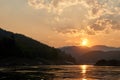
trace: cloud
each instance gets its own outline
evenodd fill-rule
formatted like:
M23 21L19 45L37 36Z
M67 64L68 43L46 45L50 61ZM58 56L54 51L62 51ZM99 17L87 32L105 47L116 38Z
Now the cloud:
M91 23L90 28L94 30L95 31L102 31L108 28L109 27L111 27L112 23L111 24L111 20L106 19L102 18L104 19L98 19L93 22L95 23Z
M94 30L97 34L98 31L104 32L102 31L107 31L111 30L109 29L120 30L120 23L118 22L120 19L120 7L119 3L120 5L120 0L114 0L116 1L110 0L86 0L89 6L88 13L87 18L88 16L89 21L89 25L87 26L90 26L90 31L91 29L94 33Z
M66 8L70 6L78 4L80 0L28 0L28 4L36 9L45 9L49 12L51 12L59 14Z
M53 19L49 22L50 26L53 26L54 30L59 33L66 34L79 34L81 35L84 31L84 33L90 35L94 35L98 33L96 32L102 32L109 31L109 29L118 30L120 30L120 22L119 24L120 18L120 0L28 0L28 4L34 8L39 10L43 9L47 10L48 14L50 13L54 14L54 18L52 15L53 18L50 19Z

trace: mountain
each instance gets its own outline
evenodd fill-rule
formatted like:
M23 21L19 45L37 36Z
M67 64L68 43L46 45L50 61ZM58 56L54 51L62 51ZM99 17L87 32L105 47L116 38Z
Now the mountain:
M65 46L67 47L63 47L59 48L60 50L68 54L72 54L70 55L75 56L79 54L80 55L84 55L82 54L90 51L90 48L86 47L78 46ZM76 54L73 54L74 53Z
M74 58L70 55L66 54L58 49L51 47L45 44L39 42L33 39L28 37L21 34L17 34L12 32L1 29L0 30L0 63L1 63L0 65L28 65L32 64L30 65L43 64L74 64L75 62Z
M97 46L89 47L75 46L68 46L60 48L62 52L63 51L66 53L72 55L76 60L78 65L79 64L93 64L99 60L104 59L108 60L111 59L115 59L120 60L120 48L110 47L102 45L95 45Z
M65 46L67 47L63 47L59 48L61 51L67 53L65 54L70 54L71 56L75 58L78 64L81 62L79 62L81 57L81 56L90 51L90 48L86 47L78 46Z
M120 51L120 48L112 47L107 46L103 45L96 45L91 47L92 50L96 50L107 51Z
M93 64L97 62L99 60L104 59L109 60L113 59L120 60L120 51L106 51L108 52L100 51L91 51L83 55L79 58L79 62L82 61L80 62L84 64L85 63L89 64Z

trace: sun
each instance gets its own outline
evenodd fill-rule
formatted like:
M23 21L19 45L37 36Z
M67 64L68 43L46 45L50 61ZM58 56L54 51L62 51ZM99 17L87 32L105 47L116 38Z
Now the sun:
M88 46L88 39L82 39L81 44L81 46Z

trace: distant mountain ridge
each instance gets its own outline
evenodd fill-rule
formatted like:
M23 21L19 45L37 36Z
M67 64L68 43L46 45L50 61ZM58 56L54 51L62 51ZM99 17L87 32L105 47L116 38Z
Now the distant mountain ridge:
M111 47L103 45L94 45L96 46L92 46L91 49L95 50L108 51L120 51L120 47Z
M60 48L61 50L62 51L63 51L68 54L72 55L76 60L78 64L93 64L97 61L103 59L109 60L110 59L115 59L120 60L120 48L111 47L103 45L95 45L97 46L90 47L76 46L68 46Z
M120 47L112 47L104 45L96 45L91 47L81 46L66 46L58 48L60 49L64 49L62 50L66 49L70 49L77 48L80 50L81 49L91 50L96 51L94 50L101 51L120 51Z

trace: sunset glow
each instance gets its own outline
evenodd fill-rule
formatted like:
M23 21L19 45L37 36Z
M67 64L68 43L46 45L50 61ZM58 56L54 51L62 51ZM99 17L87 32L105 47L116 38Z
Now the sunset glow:
M120 0L115 0L117 1L111 0L18 0L20 1L14 0L4 0L0 0L0 24L0 28L17 33L20 33L28 36L33 38L34 39L46 44L50 46L59 47L75 45L86 46L102 45L106 45L115 47L119 47L120 43L120 39L119 41L120 35L120 21L120 6L117 6L120 4ZM83 37L88 38L83 40L82 39Z

